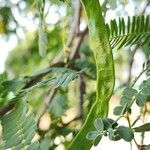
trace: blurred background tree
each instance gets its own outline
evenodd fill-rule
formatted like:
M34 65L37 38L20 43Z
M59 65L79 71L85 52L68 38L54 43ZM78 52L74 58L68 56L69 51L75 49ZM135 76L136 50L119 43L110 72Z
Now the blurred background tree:
M42 58L38 54L39 48L38 38L39 32L39 11L37 1L25 0L0 0L0 39L11 45L10 39L14 38L16 43L15 47L9 54L6 61L5 70L6 78L9 79L19 78L24 80L35 73L39 70L49 67L67 67L74 70L79 71L83 69L83 73L79 75L79 78L70 83L67 87L52 88L46 86L33 90L28 97L28 100L31 105L31 109L35 113L35 117L38 125L38 130L37 135L35 138L41 141L44 150L51 149L55 149L60 150L67 146L80 129L92 104L92 100L95 98L96 80L96 68L93 53L89 45L88 32L85 15L79 0L75 0L63 2L59 0L46 0L45 3L44 14L45 22L46 44L45 48L46 50L46 57ZM112 116L113 107L118 104L118 102L122 88L129 85L134 78L141 72L143 63L145 62L149 63L150 48L148 44L141 47L134 45L131 47L126 47L114 52L116 79L116 85L115 87L116 91L111 100L110 116ZM124 17L143 14L147 16L150 12L150 0L102 0L101 2L104 16L107 22L115 18ZM34 78L26 82L26 87L44 78L54 76L50 74L45 74L35 79ZM141 81L149 75L149 71L143 75ZM144 113L149 112L150 108L147 108ZM4 49L0 51L6 51Z

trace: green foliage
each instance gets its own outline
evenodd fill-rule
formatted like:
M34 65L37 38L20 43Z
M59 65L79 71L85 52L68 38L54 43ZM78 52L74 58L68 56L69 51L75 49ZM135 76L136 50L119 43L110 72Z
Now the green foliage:
M95 140L96 138L99 134L100 133L96 131L92 131L88 133L86 137L88 140Z
M94 124L95 129L96 127L96 131L92 131L88 133L86 137L88 140L92 140L94 145L94 146L98 145L98 144L102 138L103 134L105 136L109 135L109 139L114 141L122 139L121 138L118 134L118 132L116 132L116 129L118 129L117 126L118 128L118 123L112 119L108 118L104 119L98 118L99 119L95 119Z
M141 99L142 100L146 102L150 101L149 100L150 92L149 94L150 84L150 80L148 77L148 79L143 81L140 85L139 87L140 93L141 97L140 95Z
M67 97L66 97L62 95L58 96L57 95L51 103L50 107L49 108L49 112L55 117L59 117L63 115L64 115L64 114L68 107L68 104Z
M8 107L14 105L13 109L0 118L3 126L3 132L4 148L36 150L40 149L42 150L55 149L57 145L54 144L55 138L59 136L66 148L70 143L64 140L69 133L73 133L73 137L79 129L79 134L74 139L69 149L71 150L82 149L89 149L92 145L96 146L101 140L103 136L108 136L110 140L116 141L122 139L130 143L134 136L134 132L141 132L150 131L148 123L136 128L132 124L127 127L119 125L118 120L122 117L126 117L129 122L129 117L132 112L132 106L135 102L141 110L150 99L150 79L146 80L140 85L139 89L134 89L132 85L124 89L121 96L120 105L114 108L114 114L119 117L115 120L106 118L109 110L108 105L110 97L112 96L114 84L114 73L112 53L112 48L119 49L125 46L131 46L135 44L140 45L145 53L147 59L149 59L149 53L150 23L149 16L138 16L128 17L127 22L125 18L119 18L118 23L115 19L105 26L105 22L102 13L106 14L107 7L110 3L110 8L115 9L118 5L115 0L108 0L103 3L103 8L99 7L99 0L92 1L82 0L82 3L85 8L88 20L89 33L92 47L92 51L89 46L86 37L84 42L79 43L75 57L73 60L69 58L81 37L84 38L82 31L73 31L73 36L72 43L63 43L63 30L67 30L71 25L72 21L77 20L72 18L72 5L76 4L71 0L66 10L66 4L67 0L51 0L47 1L43 0L34 1L28 1L20 0L15 7L22 16L22 12L28 15L27 11L29 11L29 16L32 16L33 22L39 21L38 32L30 33L25 34L25 40L20 41L14 51L9 54L12 56L7 59L8 78L5 73L0 76L0 113ZM0 8L0 33L8 35L13 34L20 29L24 29L15 16L13 12L12 2L5 6L2 0L2 8ZM40 141L36 143L31 142L36 132L36 123L27 103L23 101L24 97L28 95L28 102L33 106L32 111L38 116L43 105L50 114L52 122L48 131L44 132L37 130L41 137ZM82 106L87 111L79 110L79 116L77 116L70 122L65 124L62 118L69 107L76 107L73 99ZM50 8L58 9L59 21L55 24L46 25L45 21L49 11L54 10ZM49 90L58 88L51 101L46 104L45 97L49 96ZM61 50L65 44L68 55L68 62L64 63ZM79 86L75 85L66 86L71 82L79 77ZM88 116L82 128L78 129L78 123L85 119ZM51 66L32 74L33 71L46 66ZM46 59L41 59L36 49L39 49L40 56L46 56ZM79 23L85 16L82 14L79 19ZM149 61L147 61L146 65L148 73ZM95 92L95 81L97 78L97 87ZM20 7L22 2L25 4L25 8ZM64 29L63 20L68 26ZM61 10L65 10L66 13L60 14ZM80 102L77 102L77 97L79 97ZM20 79L18 76L26 76ZM83 101L86 97L89 101ZM87 98L88 95L95 95L90 97ZM122 84L122 82L119 78L119 83ZM38 3L38 8L34 6ZM48 3L51 7L48 8ZM11 26L12 23L15 27Z
M91 123L96 119L96 115L98 117L104 118L102 117L107 117L108 113L108 111L109 101L113 91L115 82L114 67L114 62L112 53L112 49L111 49L107 34L107 31L102 13L101 7L99 1L99 0L90 1L86 0L81 0L82 4L86 13L88 20L88 25L90 37L90 40L94 54L97 72L97 84L96 95L96 99L92 106L87 118L82 128L78 134L73 141L68 149L71 150L77 150L81 139L83 143L80 147L80 149L90 149L92 145L92 143L90 143L84 138L89 130L93 130L95 128L94 127Z
M21 90L25 85L25 81L22 79L16 79L12 80L8 80L3 82L2 85L3 86L5 90L14 92L15 93Z
M112 119L108 118L102 119L103 121L104 126L104 130L107 130L108 132L109 129L114 128L118 126L118 123Z
M34 75L30 77L29 76L29 80L31 77L31 79L39 75L40 74L38 73L43 74L51 73L49 77L47 79L39 81L39 82L30 87L23 90L23 92L27 92L32 90L32 89L46 85L48 85L53 88L59 88L57 87L62 86L64 87L68 85L71 81L77 78L78 78L79 74L83 71L78 72L70 69L58 67L59 68L55 67L57 68L53 67L55 68L47 68Z
M129 127L121 126L118 125L117 121L123 116L125 116L125 119L126 117L129 123L129 118L128 117L132 112L131 113L131 108L134 102L136 102L137 105L142 108L145 105L146 101L146 97L149 97L150 93L150 92L148 92L150 84L150 79L146 79L148 80L144 80L139 86L139 90L134 89L132 86L125 88L122 92L122 96L120 102L120 106L116 106L113 111L114 115L119 116L116 120L116 121L113 120L108 118L106 119L95 119L94 124L95 128L98 130L99 128L103 130L101 135L108 135L109 139L114 141L118 140L123 139L128 142L132 141L132 140L134 137L134 132L143 132L150 131L149 123L145 123L145 124L138 127L133 128L134 124L134 122L132 126L129 124ZM93 131L88 133L91 134L92 132L97 134L98 137L98 133L95 131ZM94 140L97 138L95 137L93 140Z
M145 123L145 124L138 127L133 128L134 132L143 132L150 131L150 123Z
M1 7L0 10L0 18L1 16L0 21L0 34L3 33L8 34L10 32L16 32L16 30L10 29L8 26L9 21L12 16L11 8L7 6L3 7Z
M98 118L99 119L95 119L94 124L94 128L95 126L96 130L101 131L103 131L104 127L103 122L103 120Z
M149 89L149 78L147 81L143 81L139 88L141 90L137 91L137 90L132 88L132 87L125 88L122 93L122 96L120 102L120 106L115 107L113 113L115 114L113 115L119 116L124 115L126 112L131 113L130 110L131 112L131 107L135 100L136 104L140 107L143 107L145 105L146 101L146 96L147 98L150 94Z
M147 44L145 43L149 44L150 32L150 16L133 16L132 18L129 16L126 22L124 18L119 18L119 19L118 23L115 19L113 20L111 20L110 25L106 24L107 28L107 30L110 42L112 48L119 49L125 46L137 44L142 45Z
M2 73L1 75L0 73L0 107L4 106L7 102L7 100L8 90L4 88L4 85L3 87L2 83L7 80L7 74L6 73Z
M13 110L8 114L1 118L1 123L3 128L2 132L3 132L2 138L3 136L4 144L4 149L6 149L10 148L15 150L24 149L35 149L35 146L37 149L37 144L32 144L31 141L33 138L36 132L36 123L35 123L33 114L31 113L30 112L28 107L29 107L27 103L22 101L22 102L17 103L15 109Z
M103 120L99 118L94 121L94 126L96 130L97 131L92 131L87 134L86 137L88 140L92 140L94 145L94 146L98 145L98 144L102 138L104 126L103 121Z
M108 119L103 120L101 119L97 119L95 120L96 124L95 126L97 130L96 131L92 131L87 134L86 138L89 140L93 140L93 143L97 143L95 145L99 144L98 143L101 139L103 135L106 136L108 135L110 140L116 141L117 140L123 139L128 142L129 142L134 138L134 134L132 130L128 127L122 126L118 126L118 124L113 120L108 118Z
M138 93L135 97L136 101L136 103L139 107L143 107L146 101L145 95L144 97L143 95L139 93L139 95Z
M133 131L129 128L124 126L120 126L117 128L117 132L121 138L128 142L130 142L134 137Z
M117 116L124 115L126 111L127 105L123 105L125 106L118 106L114 108L113 113L113 114Z
M87 60L81 59L83 60L80 59L75 62L75 67L79 68L80 70L84 69L86 71L84 72L88 72L86 73L90 75L94 78L96 78L96 66L94 62L91 62Z
M123 95L128 98L133 98L133 95L134 97L136 93L137 95L137 90L136 90L132 88L125 88L122 93L122 95Z
M94 141L93 142L94 146L97 146L101 139L102 139L102 135L98 135Z

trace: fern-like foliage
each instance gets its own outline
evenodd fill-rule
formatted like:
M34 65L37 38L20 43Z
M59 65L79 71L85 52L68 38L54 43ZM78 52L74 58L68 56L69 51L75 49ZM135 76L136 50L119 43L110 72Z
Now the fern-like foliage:
M70 82L79 77L80 73L82 73L82 71L77 72L77 71L67 68L59 67L56 67L52 68L48 68L43 70L39 72L30 78L32 78L38 76L40 74L50 73L48 74L51 76L46 79L40 81L34 85L21 91L21 93L28 92L35 88L40 87L46 85L48 85L53 88L58 88L60 86L64 87L68 85Z
M2 135L4 142L4 149L19 150L39 150L39 144L37 143L30 143L33 138L36 132L36 122L34 121L34 117L32 113L31 114L28 108L28 104L24 101L20 101L21 98L29 92L35 88L40 87L46 85L56 88L60 86L64 86L68 85L71 81L78 77L81 72L79 72L66 68L48 68L39 72L31 77L32 78L37 76L41 74L50 73L48 77L45 79L40 81L32 86L28 88L26 88L16 93L16 95L11 99L11 103L12 102L16 101L16 104L13 110L4 116L5 117L0 118L3 130L2 131ZM12 81L3 82L2 85L5 85L4 88L8 88L10 91L14 91L14 86L20 85L20 82L16 82L16 80L12 80Z
M112 48L119 49L124 46L132 45L137 44L141 45L148 44L150 47L150 16L133 16L132 18L130 17L129 16L126 22L124 18L119 18L119 19L117 22L115 19L110 21L110 24L106 24L108 35L110 42Z
M86 73L87 71L87 75L88 74L94 78L96 79L96 67L95 63L86 59L81 59L83 60L80 59L75 62L75 67L80 68L78 69L83 70L84 69Z
M50 84L52 86L56 88L60 86L64 86L63 87L68 85L71 81L77 78L78 78L79 74L80 73L72 70L71 70L68 72L69 71L65 72L64 73L54 77L54 78Z
M27 103L24 101L17 103L15 109L10 112L10 113L6 115L1 119L2 128L2 135L4 142L4 149L19 150L23 150L21 149L28 150L38 150L38 143L31 143L31 141L33 138L36 132L36 123L35 123L33 114L29 111Z

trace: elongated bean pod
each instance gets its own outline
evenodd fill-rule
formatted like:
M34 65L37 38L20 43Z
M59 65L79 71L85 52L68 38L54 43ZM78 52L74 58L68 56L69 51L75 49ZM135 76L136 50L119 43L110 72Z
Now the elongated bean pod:
M100 5L99 0L81 0L83 6L87 15L90 40L94 54L96 63L97 71L97 84L96 99L90 111L84 124L82 128L73 141L68 149L69 150L88 150L92 147L92 142L88 141L86 138L86 134L90 131L94 130L94 126L93 123L95 119L99 117L103 118L107 117L109 108L109 101L111 97L114 87L115 78L114 71L114 63L113 59L112 50L110 46L109 40L108 40L106 28Z

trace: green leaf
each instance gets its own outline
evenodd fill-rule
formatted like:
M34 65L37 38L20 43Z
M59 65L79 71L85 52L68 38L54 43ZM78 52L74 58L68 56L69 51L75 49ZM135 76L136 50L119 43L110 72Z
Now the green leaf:
M146 86L147 86L147 81L144 80L140 85L139 88L140 90Z
M119 116L125 114L125 113L127 109L127 105L123 105L125 106L118 106L114 108L113 113L114 115Z
M130 99L130 98L134 98L132 97L134 96L138 93L137 90L129 87L130 88L125 88L122 93L122 95L123 95Z
M102 135L98 135L94 141L93 142L94 146L97 146L101 140L102 139Z
M13 79L15 80L4 81L2 84L3 87L8 91L16 92L20 90L25 86L25 82L23 80L19 79Z
M142 94L146 95L150 95L150 86L145 86L147 87L144 87L141 91Z
M101 131L103 131L104 127L104 125L102 119L98 118L94 120L94 128L95 126L96 130Z
M96 138L100 133L97 131L90 131L92 132L88 132L88 134L86 136L87 139L90 140L95 140Z
M132 98L129 98L125 96L122 96L120 102L120 103L123 107L125 105L130 106L131 102L132 102Z
M117 132L121 138L128 142L130 142L134 137L133 131L129 128L124 126L120 126L117 128Z
M135 97L136 101L136 103L139 107L143 107L146 101L145 95L144 97L143 95L139 93L139 95L138 93Z
M36 132L35 133L36 127L36 123L35 123L33 114L30 113L29 110L27 103L22 101L23 102L19 102L16 106L15 109L13 109L10 113L6 115L2 118L1 117L2 131L2 136L4 143L4 149L10 149L14 148L15 150L20 149L25 149L26 145L27 147L31 145L31 141L33 138Z
M88 21L88 27L90 35L90 39L95 58L97 71L97 85L96 94L97 96L95 101L92 105L91 109L88 114L82 129L79 132L76 137L72 142L68 150L77 150L78 148L88 150L92 147L92 143L90 143L86 140L84 138L87 133L87 131L92 131L94 127L94 126L91 125L94 120L95 120L96 116L100 118L104 118L107 117L108 112L108 108L110 97L112 96L112 92L114 88L114 67L112 56L112 51L110 47L110 44L108 40L106 28L100 5L99 0L81 0L82 3L87 15ZM106 50L105 52L102 50ZM102 55L102 59L100 58ZM82 145L81 143L82 140Z
M120 116L122 112L123 106L118 106L114 108L113 113L114 115L119 116Z
M59 76L58 76L50 83L51 85L52 86L56 88L60 86L64 86L63 87L67 86L70 82L79 76L80 75L76 72L72 71L68 72L67 72Z
M119 18L119 19L117 22L115 19L110 21L110 23L105 25L107 26L107 29L109 31L107 31L109 38L110 43L112 48L119 49L123 47L124 46L132 45L137 44L144 45L148 44L149 46L150 31L149 27L150 25L150 21L149 21L150 16L149 15L147 16L133 16L132 18L130 17L127 18L127 20L126 22L124 18Z
M78 72L71 69L59 67L55 67L57 68L48 68L41 71L30 77L29 76L29 80L37 77L37 76L48 73L49 72L51 72L51 77L49 78L38 82L32 86L21 91L28 92L34 89L35 88L40 87L45 85L49 85L54 88L58 88L59 86L63 86L63 87L67 86L70 82L79 77L79 74L83 71L80 71Z
M107 118L106 119L102 119L103 121L104 126L104 130L107 130L111 128L116 128L114 127L118 126L118 123L113 120L114 119Z
M79 68L80 70L84 70L83 69L89 74L95 78L96 78L95 74L96 76L96 67L95 62L92 62L86 59L78 59L80 60L76 60L75 63L75 67ZM92 55L91 53L90 55Z
M150 123L147 123L138 127L132 129L136 132L143 132L150 131Z
M143 87L150 86L150 78L148 78L148 79L143 81L140 86L142 90ZM149 60L148 60L146 65L150 64L149 63Z

